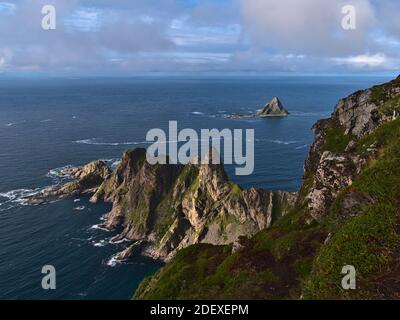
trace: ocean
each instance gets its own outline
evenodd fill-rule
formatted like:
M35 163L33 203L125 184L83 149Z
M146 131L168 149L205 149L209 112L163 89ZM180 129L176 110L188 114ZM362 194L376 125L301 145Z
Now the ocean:
M355 91L389 80L389 77L345 76L339 77L285 76L255 77L153 77L131 78L0 78L0 299L129 299L143 278L156 272L162 264L143 257L136 257L126 263L115 263L113 256L124 248L124 244L110 244L109 240L115 234L95 228L102 216L110 210L109 204L90 204L87 197L65 200L38 206L26 206L21 199L28 194L36 192L44 187L60 183L59 169L69 165L82 165L96 159L103 159L115 166L125 148L146 147L145 139L147 131L154 128L168 129L168 121L178 120L178 129L255 129L255 170L251 176L235 176L233 166L226 167L230 178L245 188L252 186L274 190L297 191L301 183L304 162L313 139L311 127L317 120L329 117L337 100ZM256 112L270 100L277 95L291 114L288 118L259 119L224 119L223 114ZM44 265L54 265L57 273L56 290L43 290L41 286L42 277L41 270Z

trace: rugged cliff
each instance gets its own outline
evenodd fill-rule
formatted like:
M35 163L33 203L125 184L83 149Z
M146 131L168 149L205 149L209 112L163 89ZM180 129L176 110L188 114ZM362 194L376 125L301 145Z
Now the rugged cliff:
M140 252L157 259L168 260L175 255L176 251L197 243L205 243L217 245L233 243L241 236L251 236L263 229L271 226L275 219L288 212L295 202L295 194L283 192L273 192L257 189L242 190L237 184L228 180L223 165L204 164L172 165L151 165L145 160L146 152L143 148L126 151L119 166L102 184L92 198L94 202L102 199L113 204L112 211L107 215L103 227L110 229L121 229L122 231L114 240L126 239L133 240L140 240L142 244ZM134 251L129 247L121 256L125 258Z
M156 274L144 280L135 294L135 299L218 299L222 298L245 299L355 299L385 298L392 299L399 298L400 253L400 121L397 117L400 111L400 77L391 82L358 92L340 101L329 119L319 121L314 127L315 139L305 164L304 184L298 194L295 208L275 222L272 227L261 231L252 237L243 237L234 245L222 245L198 244L179 251L174 259ZM348 264L355 267L357 274L357 290L342 289L342 268Z

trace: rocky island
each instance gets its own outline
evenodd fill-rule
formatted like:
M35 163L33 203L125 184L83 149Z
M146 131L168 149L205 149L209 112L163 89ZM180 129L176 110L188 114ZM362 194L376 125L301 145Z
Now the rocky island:
M285 117L289 115L290 114L283 106L283 105L279 99L280 98L274 97L270 102L266 104L263 108L256 113L247 115L243 114L238 114L226 115L225 118L233 119L250 118L254 118L259 117L263 118L268 117Z

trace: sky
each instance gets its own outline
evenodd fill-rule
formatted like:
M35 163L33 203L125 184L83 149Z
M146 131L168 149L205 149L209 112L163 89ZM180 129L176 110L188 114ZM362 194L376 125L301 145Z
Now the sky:
M400 73L400 0L139 0L26 0L0 1L0 74L31 74L132 75L146 73L247 73L255 74L276 73ZM50 4L56 9L56 30L46 30L42 29L42 7ZM347 19L347 12L341 10L349 4L355 9L354 29L343 28L343 19Z

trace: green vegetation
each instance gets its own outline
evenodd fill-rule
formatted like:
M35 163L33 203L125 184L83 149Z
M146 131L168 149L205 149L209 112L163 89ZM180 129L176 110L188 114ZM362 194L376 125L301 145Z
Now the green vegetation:
M327 299L370 298L375 297L377 293L376 284L374 280L380 274L386 272L394 262L400 239L400 217L399 213L400 185L400 147L398 143L400 136L400 121L395 121L386 124L377 129L373 134L359 141L360 151L372 141L381 147L380 158L373 160L352 185L351 189L344 190L331 208L331 212L325 224L334 234L328 244L324 246L314 262L312 275L305 286L305 298L314 299ZM369 195L376 201L366 207L353 218L344 219L339 212L343 198L350 192L361 192ZM353 291L344 291L340 286L341 270L344 265L354 265L358 273L359 285L359 290Z
M152 278L147 278L139 287L135 295L136 298L155 299L164 299L168 296L168 299L193 299L202 298L207 299L208 295L212 296L214 291L219 291L217 283L211 285L212 281L207 277L211 274L215 273L217 268L220 264L230 253L230 247L206 245L196 245L178 252L172 263L168 264Z
M400 108L400 96L397 96L387 101L381 105L378 109L378 111L386 115L391 116L393 115L393 111L395 111L399 112Z
M178 252L175 258L151 278L143 282L135 294L134 299L275 299L298 298L301 292L300 285L311 270L312 257L320 245L321 241L325 236L318 228L306 225L296 228L290 225L292 220L298 222L299 211L294 211L285 217L285 221L269 230L261 231L251 239L242 239L244 249L232 254L230 246L213 246L201 244L189 247Z
M66 185L66 189L70 192L74 192L76 190L88 190L94 188L95 188L101 185L103 181L102 177L94 173L91 173L86 175L82 178L77 181L72 182Z
M347 135L346 136L345 131L342 127L338 126L330 126L326 128L325 133L325 144L323 148L323 151L339 152L343 152L353 137L351 135Z
M371 99L377 103L379 103L385 100L387 95L384 89L384 86L375 86L370 90L372 91L371 95Z

